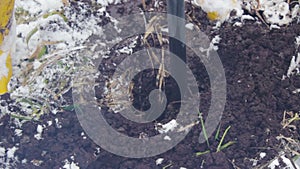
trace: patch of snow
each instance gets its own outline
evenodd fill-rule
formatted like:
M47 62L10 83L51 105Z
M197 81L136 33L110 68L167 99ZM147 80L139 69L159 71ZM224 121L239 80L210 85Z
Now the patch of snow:
M255 18L254 18L250 15L242 15L241 17L241 21L244 22L246 20L255 20Z
M168 136L166 136L162 139L166 140L171 141L171 138Z
M7 66L6 65L6 61L8 57L10 54L14 54L15 46L15 42L16 30L15 32L16 22L14 18L8 35L4 37L4 38L3 42L0 47L0 51L4 53L1 54L0 65L0 79L5 76L6 77L8 76L9 70ZM13 58L12 56L11 58Z
M33 69L35 69L35 70L39 68L42 64L40 61L36 60L33 62Z
M5 151L6 151L4 147L0 147L0 157L4 157L5 155Z
M295 70L297 74L299 73L300 57L300 53L298 53L297 57L293 56L290 62L290 65L287 72L287 77L290 77L292 75Z
M268 166L268 168L272 169L279 168L277 167L284 169L295 169L294 167L292 162L283 154L284 155L282 155L279 157L282 161L284 164L284 166L281 166L280 162L279 164L279 159L277 158L272 161ZM296 161L296 167L297 167L296 169L300 169L300 166L299 168Z
M300 12L299 11L300 7L298 3L297 5L294 6L294 8L292 8L291 13L291 17L294 18L298 17L299 20L299 18L298 16Z
M283 0L271 0L273 1L265 0L261 0L260 3L261 9L264 11L263 14L265 17L267 22L273 24L284 25L289 24L292 20L293 19L289 16L290 14L289 4Z
M43 126L42 125L38 125L37 127L37 131L38 133L42 133L43 130Z
M36 14L45 13L51 10L57 10L64 6L61 0L50 0L52 1L44 0L33 1L23 0L18 0L15 6L17 8L22 8L27 11L29 11Z
M107 6L111 4L116 4L114 5L119 4L123 2L127 2L127 0L97 0L95 1L103 6Z
M235 22L233 25L233 26L242 27L242 23L240 22Z
M55 118L56 127L58 128L62 128L61 122L59 122L58 118Z
M61 168L66 169L80 169L80 168L77 164L73 162L68 162L70 161L66 160L63 162L65 163L63 167Z
M52 121L47 121L48 126L50 126L54 123Z
M20 129L15 129L15 131L14 131L16 136L22 136L22 131L24 130Z
M200 47L200 51L202 52L206 52L207 54L208 57L210 55L210 51L214 51L212 50L216 51L218 50L218 46L217 45L221 40L220 36L218 35L216 35L211 41L208 48L204 49L206 48Z
M84 132L81 132L81 135L83 139L87 139L87 137L86 137Z
M192 30L194 29L194 24L192 23L187 23L185 26L187 29Z
M217 35L212 39L211 43L215 45L216 44L220 43L221 39L219 35Z
M58 105L63 98L53 98L58 97L69 89L67 86L65 90L61 84L69 85L73 74L75 74L76 65L83 62L83 57L79 55L77 51L84 49L81 45L93 34L98 35L102 35L102 28L98 24L103 20L100 16L110 17L108 13L99 11L89 15L89 19L85 19L90 7L84 3L76 10L71 6L63 6L62 0L42 0L38 1L32 0L18 0L16 3L16 9L22 9L29 13L26 19L30 18L30 21L19 24L16 28L17 33L16 46L16 51L13 60L13 76L9 85L9 90L11 90L11 97L18 102L22 98L39 98L45 102L51 100L58 103L51 103L51 105ZM40 58L35 58L33 62L24 61L32 56L39 46L45 43L55 43L47 46L47 53ZM68 21L67 23L61 15L55 14L45 17L45 14L49 14L54 11L62 11ZM33 111L29 106L20 106L21 110L29 115ZM33 72L27 72L24 77L24 70L28 69L28 66L33 66ZM28 40L28 37L34 29L38 30ZM25 79L29 83L22 85ZM89 57L86 62L92 62ZM6 72L0 70L0 74ZM52 113L56 113L55 109ZM57 93L57 88L60 93ZM53 110L52 106L50 109Z
M21 162L22 164L26 164L27 163L27 159L23 159Z
M243 12L241 5L241 0L234 0L236 1L230 0L217 0L213 1L209 0L194 0L194 3L199 6L207 13L212 13L210 14L216 13L217 15L215 19L217 19L223 22L228 19L229 19L231 11L235 10L236 12L236 16L240 16L244 13Z
M268 168L273 169L277 168L279 165L279 160L277 159L273 160L268 166Z
M133 49L128 47L129 46L127 46L123 47L123 48L118 50L120 53L127 54L129 55L133 53Z
M260 155L260 159L263 159L266 155L266 153L265 152L261 152Z
M300 46L300 36L298 36L294 39L296 39L295 43L297 48Z
M94 152L94 156L97 156L100 152L101 148L100 150L100 146L99 148L98 146Z
M263 16L265 20L267 23L281 26L283 25L287 25L292 22L292 20L298 16L299 10L299 5L295 5L292 9L289 5L285 0L260 0L259 3L255 0L243 0L243 4L245 9L249 11L256 10L262 11Z
M8 159L13 159L14 158L14 154L17 149L18 151L18 148L14 146L12 148L8 148L7 151L7 153L6 154Z
M300 169L300 158L298 157L294 162L297 168L298 169Z
M291 92L295 94L300 93L300 88L296 89Z
M286 166L283 168L287 169L291 169L294 168L292 162L287 158L283 155L282 154L281 158L284 164L285 162Z
M249 161L253 162L252 165L253 167L257 166L258 160L256 159L249 159Z
M38 133L33 136L38 140L41 140L42 138L43 126L42 125L38 125L36 130L37 132Z
M281 28L277 25L273 24L270 25L270 30L276 29L280 29Z
M174 119L172 119L172 120L165 124L162 124L158 123L158 125L162 125L160 126L162 127L157 129L159 133L168 133L169 131L173 131L178 125L177 121Z
M0 161L1 167L9 169L12 168L14 168L15 163L18 161L18 157L16 155L15 157L15 152L19 149L15 146L14 146L10 148L0 147Z
M162 164L162 163L164 159L162 158L158 158L156 161L156 165L158 165Z
M57 109L53 109L52 112L54 115L58 113L58 110Z
M7 77L8 75L9 69L4 65L6 65L6 61L9 54L8 52L4 52L6 53L2 53L0 61L0 66L1 64L0 69L0 78L5 77L3 76Z

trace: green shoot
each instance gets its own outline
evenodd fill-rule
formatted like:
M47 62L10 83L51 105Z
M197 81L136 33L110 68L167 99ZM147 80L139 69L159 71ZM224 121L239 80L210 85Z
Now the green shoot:
M48 18L50 16L55 15L59 15L62 19L63 17L63 19L66 23L68 20L68 18L62 13L65 11L56 11L43 15L43 18Z
M198 152L197 151L196 156L199 156L210 153L210 150L207 150L203 152Z
M283 119L281 123L283 127L283 128L290 127L292 122L299 121L300 119L299 114L297 113L294 114L293 112L286 112L285 110L284 114ZM287 114L292 118L286 118L286 114Z
M68 111L73 111L76 107L76 105L69 105L61 107L63 110Z
M228 147L236 143L235 141L230 141L224 144L223 144L225 137L226 136L228 132L231 127L232 126L230 126L226 128L218 144L216 152L219 152ZM198 112L201 125L202 129L203 135L206 141L208 147L210 146L209 141L206 130L203 118L201 112ZM219 125L217 130L215 136L214 135L215 140L219 140L220 135L220 131L221 125ZM196 156L199 156L210 153L211 151L209 150L207 150L202 152L198 152L197 151Z
M30 121L34 118L26 116L25 116L17 114L12 114L12 113L9 115L13 118L21 120Z
M207 134L205 126L202 115L203 114L199 112L199 118L201 123L203 135L206 141L208 147L209 146L210 146Z
M42 58L41 57L47 53L47 47L45 44L41 49L41 50L38 55L38 59Z
M200 167L200 168L204 168L205 160L202 160Z
M299 121L300 119L298 113L296 113L293 118L289 119L288 123L290 124L295 121Z
M172 166L172 163L171 163L167 165L162 168L162 169L166 169Z
M226 143L225 144L220 146L220 150L219 151L223 151L222 150L227 148L232 145L236 143L235 141L230 141ZM218 150L216 151L218 152Z
M74 111L75 109L81 112L82 112L82 111L79 105L77 104L70 104L72 105L63 106L60 108L66 111Z
M219 125L217 131L215 135L215 140L218 140L219 139L220 129L221 125Z
M232 126L228 126L224 132L224 134L223 134L219 143L217 147L217 152L218 152L227 147L235 143L236 142L233 142L231 141L223 145L222 146L225 136L226 136L228 132L231 127Z
M28 44L29 41L34 34L38 32L39 28L38 30L38 27L36 27L32 30L31 30L26 38L26 43Z

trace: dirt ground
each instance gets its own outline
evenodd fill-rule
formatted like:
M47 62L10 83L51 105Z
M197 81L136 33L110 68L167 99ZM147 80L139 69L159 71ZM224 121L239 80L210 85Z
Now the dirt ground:
M31 169L38 168L60 168L66 160L77 162L80 168L95 169L152 169L164 167L178 169L182 167L189 168L227 169L238 168L244 169L251 168L267 168L268 163L278 156L280 152L286 152L286 157L292 158L293 156L287 147L289 141L279 135L287 138L300 139L299 129L290 127L283 128L281 123L284 117L284 111L298 113L300 109L300 94L293 91L300 88L300 75L295 75L284 79L292 58L298 51L295 47L295 37L300 35L300 25L296 23L277 29L270 30L266 25L253 21L246 21L242 27L235 26L231 23L223 23L220 29L213 29L214 23L208 20L203 10L186 3L186 15L204 32L211 38L220 34L221 40L218 46L218 53L224 67L227 83L227 100L220 126L220 136L224 133L226 127L231 126L225 138L224 143L232 140L236 143L217 153L216 149L220 140L215 140L212 136L209 140L211 144L208 148L206 143L199 144L198 139L201 129L201 124L195 125L185 139L172 149L160 155L154 157L141 159L134 159L117 156L102 149L88 137L83 134L83 130L77 119L75 111L71 109L62 110L56 114L50 113L45 115L38 121L28 121L22 125L23 133L20 137L15 135L14 129L18 127L14 122L14 118L7 115L0 120L0 140L5 147L10 147L18 143L19 148L14 154L19 158L15 168ZM202 84L199 88L201 99L200 111L206 114L210 104L211 94L208 74L200 60L196 58L191 51L187 48L187 61L196 78ZM133 88L134 105L141 109L146 109L149 104L145 99L150 91L156 87L154 81L156 76L151 70L138 75L134 81L141 84L143 91ZM113 127L118 128L122 127L125 133L137 138L140 132L147 131L148 136L158 134L155 130L147 125L141 126L127 122L118 114L102 112ZM111 5L107 10L114 17L139 12L143 5L137 0L123 4ZM38 124L46 124L50 121L55 123L55 118L59 122L44 129L41 141L34 138ZM172 113L178 106L170 106L159 120L163 122L172 119ZM125 59L126 55L117 56L112 52L110 58L103 60L106 65L120 62L120 57ZM166 80L165 90L177 90L173 80L170 78ZM72 89L64 95L67 105L72 105ZM1 96L1 104L7 104L13 101L8 94ZM146 11L153 7L153 1L146 1ZM196 156L196 152L210 150L207 154ZM161 4L156 11L165 11L165 4ZM156 165L157 158L164 158L162 164ZM170 96L168 104L177 99ZM299 151L298 147L289 146L295 151ZM97 98L101 98L101 89L99 89ZM294 126L299 127L299 122L292 122ZM261 152L266 153L266 157L260 157ZM113 70L100 68L108 73ZM103 82L100 76L97 82ZM18 107L9 107L17 111ZM140 44L135 50L142 48ZM157 45L154 40L151 45Z

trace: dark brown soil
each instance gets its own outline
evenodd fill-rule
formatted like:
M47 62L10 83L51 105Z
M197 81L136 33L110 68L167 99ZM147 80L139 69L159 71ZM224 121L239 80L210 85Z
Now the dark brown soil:
M82 129L73 110L63 110L55 115L51 113L42 117L40 121L34 121L26 122L22 127L24 134L20 137L14 135L15 125L12 118L7 115L1 119L0 132L0 139L4 147L11 147L18 142L19 148L15 154L20 161L27 159L27 164L17 163L16 168L32 169L37 168L58 168L62 166L65 159L73 160L69 157L73 156L81 168L96 169L149 169L162 168L170 164L170 168L178 169L182 167L190 168L206 168L210 169L253 168L251 159L259 159L259 153L265 152L268 156L258 161L258 165L267 163L276 156L282 148L281 142L275 138L281 134L287 137L300 138L299 130L291 131L282 127L283 111L299 112L300 108L300 99L299 94L292 93L295 89L300 88L300 76L292 76L283 80L282 78L287 72L292 56L296 54L295 43L295 37L300 35L300 25L295 23L277 30L271 30L265 25L248 21L241 27L236 27L229 23L224 23L220 29L212 30L214 24L206 19L205 13L199 8L193 7L187 2L186 7L186 14L211 38L219 34L221 38L218 51L225 70L227 83L227 100L221 123L221 136L227 127L232 126L223 142L236 141L233 145L220 152L215 152L219 140L209 139L211 144L209 148L205 143L199 145L198 140L201 129L200 125L195 126L181 143L172 149L155 157L140 159L134 159L117 156L102 149L97 151L98 146L86 136L82 136ZM187 54L187 61L196 78L202 85L198 87L201 94L201 102L200 109L205 115L208 110L211 96L209 78L201 61L188 49ZM142 92L136 88L133 89L134 101L134 106L140 109L146 109L150 106L146 98L150 91L155 88L155 71L146 71L135 78L135 84L140 84L144 90ZM138 137L139 132L146 131L149 137L158 133L147 125L140 126L131 122L127 122L118 114L106 113L105 118L116 128L120 127L124 128L123 132L133 137ZM178 90L173 79L169 78L166 83L165 89L167 93L169 107L157 121L166 122L172 118L174 110L178 109L178 104L172 105L172 101L176 101L176 97L171 94ZM142 6L138 0L109 7L108 10L113 17L138 12ZM48 120L54 123L56 117L60 123L61 129L54 125L45 128L41 140L36 140L33 136L36 132L37 124L46 124ZM120 62L126 55L116 57L112 51L110 58L102 61L107 65ZM72 105L71 90L65 96L68 105ZM199 156L194 155L197 151L211 150L211 153ZM163 164L158 165L154 164L157 158L164 158ZM35 166L32 161L39 160L45 161L39 166ZM8 95L3 95L0 99L12 102ZM153 5L153 1L146 1L148 11ZM165 11L165 3L154 10ZM112 71L102 67L101 71L108 74ZM140 50L143 46L138 45L134 51ZM100 89L98 90L98 98L102 98ZM99 77L98 82L105 80ZM154 40L151 45L157 45Z

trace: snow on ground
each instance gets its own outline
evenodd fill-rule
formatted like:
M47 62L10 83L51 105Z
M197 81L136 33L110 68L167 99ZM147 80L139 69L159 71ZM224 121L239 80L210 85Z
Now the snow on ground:
M84 62L83 60L90 61L90 58L85 58L78 55L78 51L87 47L82 44L93 34L101 35L102 31L100 26L96 26L101 20L99 16L104 14L98 10L96 15L90 14L89 19L85 19L88 12L87 7L79 3L80 7L79 12L63 4L61 0L57 0L51 1L50 6L48 1L36 1L20 0L16 2L16 11L28 11L24 21L18 24L17 29L16 53L13 59L13 69L14 75L10 83L11 96L18 101L21 97L23 101L19 100L22 105L22 110L28 115L32 114L32 109L28 108L33 106L37 109L41 109L44 107L51 108L51 106L43 104L46 100L49 104L58 106L63 101L61 95L68 91L71 85L71 80L76 70L76 64ZM28 18L34 18L32 21ZM24 98L28 99L24 102Z
M194 0L194 4L200 6L208 14L208 18L212 20L219 20L222 22L229 19L232 11L235 11L235 17L243 17L243 8L247 10L248 12L253 13L260 11L262 12L261 19L262 19L269 24L279 25L280 26L287 25L299 16L299 3L292 7L291 8L289 3L284 0L258 0L260 1L254 0L218 0L214 1L206 0Z
M273 169L275 169L279 167L279 168L286 169L300 169L300 166L297 161L293 164L290 159L285 156L286 155L281 155L281 156L277 158L272 161L271 162L268 166L268 168ZM284 165L284 166L281 165L279 161L280 159ZM295 168L294 166L295 164Z

